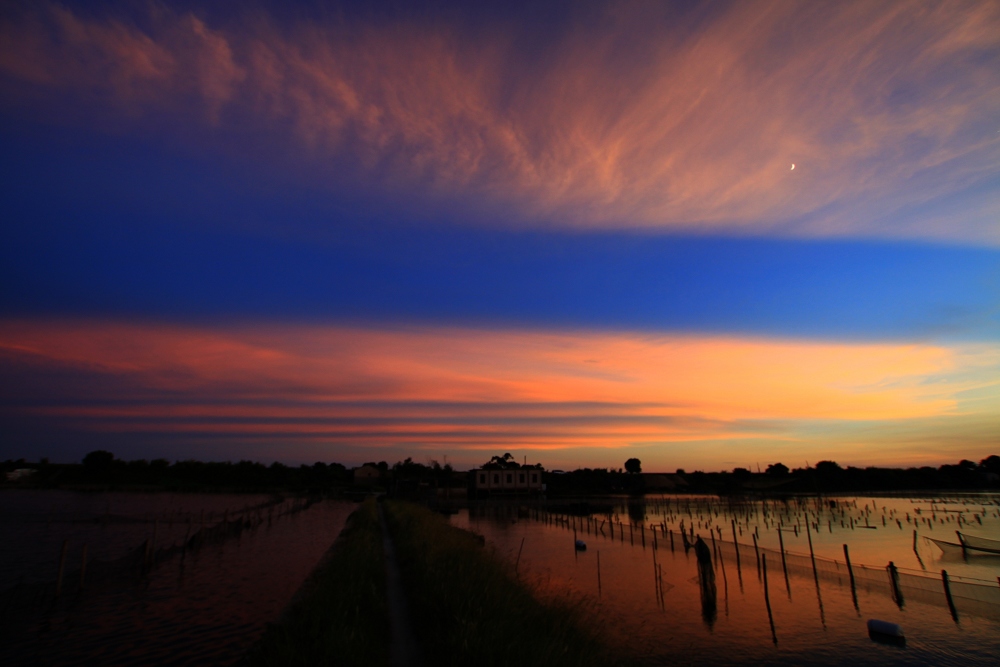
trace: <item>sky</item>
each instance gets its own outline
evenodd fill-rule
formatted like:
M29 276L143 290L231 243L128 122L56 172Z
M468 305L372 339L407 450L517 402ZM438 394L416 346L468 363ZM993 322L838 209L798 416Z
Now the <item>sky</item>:
M471 467L505 452L550 468L619 467L634 456L652 471L756 469L779 461L793 468L833 459L842 465L933 466L1000 453L1000 3L994 2L422 2L37 2L0 3L0 457L70 462L99 447L124 458L359 463L407 458Z

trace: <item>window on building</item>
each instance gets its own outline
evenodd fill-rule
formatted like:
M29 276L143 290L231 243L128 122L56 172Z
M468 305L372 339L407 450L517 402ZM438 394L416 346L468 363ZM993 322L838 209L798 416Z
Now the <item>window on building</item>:
M511 473L508 473L506 476L506 482L508 483L512 483L512 477L513 477Z
M532 476L532 483L537 483L538 479L537 473L533 473Z
M498 474L494 474L493 477L493 482L494 484L498 484L499 482L499 476Z
M486 475L482 472L479 476L479 481L482 485L486 483Z
M522 485L525 481L525 477L524 473L520 473L519 476L519 483L522 483Z

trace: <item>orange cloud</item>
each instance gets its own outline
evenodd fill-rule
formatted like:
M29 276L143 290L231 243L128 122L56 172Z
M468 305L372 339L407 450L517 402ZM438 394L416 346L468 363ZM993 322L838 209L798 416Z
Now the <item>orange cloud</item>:
M91 321L7 321L0 324L0 368L8 378L4 414L61 420L74 428L99 432L250 441L326 443L334 453L340 445L413 448L452 452L505 449L571 450L647 447L646 459L675 460L682 451L700 467L738 455L741 462L770 451L831 452L869 461L871 442L906 443L906 430L923 430L915 451L925 453L931 439L945 450L950 436L977 450L989 448L990 408L1000 392L1000 353L991 347L914 344L852 344L694 336L425 328L373 329L326 326L182 327ZM79 384L45 379L80 376Z
M373 189L405 190L440 206L456 206L473 217L492 218L500 206L515 223L712 230L802 235L943 238L995 244L1000 241L996 195L979 195L968 210L922 212L923 205L988 181L1000 159L998 50L1000 46L1000 8L996 3L806 3L802 2L737 2L693 19L650 4L618 4L598 20L569 19L544 50L530 57L518 50L520 30L507 26L467 35L450 23L300 24L279 28L262 17L212 27L194 16L157 7L145 28L118 18L86 18L53 3L13 15L0 25L0 67L10 99L29 95L27 84L59 94L70 90L103 108L120 107L131 113L167 108L186 119L231 124L252 115L246 133L290 126L308 161L332 158L361 166L362 179Z

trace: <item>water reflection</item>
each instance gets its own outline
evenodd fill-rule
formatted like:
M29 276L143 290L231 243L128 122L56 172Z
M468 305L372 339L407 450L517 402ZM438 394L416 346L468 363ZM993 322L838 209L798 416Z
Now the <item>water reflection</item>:
M917 542L929 570L917 570L911 526L974 524L986 535L1000 528L999 497L987 496L948 501L911 498L793 498L786 501L695 498L645 498L642 524L634 499L573 500L575 507L601 507L597 514L559 512L570 503L525 503L519 512L523 518L512 524L503 502L481 505L452 519L484 535L490 545L514 560L523 542L520 577L550 594L582 596L597 603L600 622L610 635L628 637L632 662L648 664L799 664L838 665L846 662L900 664L900 647L873 643L864 624L868 618L885 619L905 627L909 640L904 653L907 664L988 665L1000 649L1000 588L996 584L998 572L980 561L958 562L947 569L969 567L951 581L952 592L964 585L962 595L953 595L957 614L951 615L940 576L930 569L943 558L926 543ZM898 607L887 563L900 564L908 555L913 564L898 568L899 590L906 602ZM588 541L588 550L570 557L574 532ZM599 600L595 552L600 551L601 590ZM971 572L985 582L966 579ZM727 576L735 573L730 589ZM750 568L743 578L742 565Z
M694 548L697 560L702 616L706 626L711 630L715 624L717 613L717 594L713 561L713 556L705 542L699 536L695 543Z
M644 499L630 499L627 504L628 515L631 521L635 523L644 523L646 520L646 504Z
M268 623L274 621L340 531L354 504L326 501L310 505L301 511L274 516L225 539L208 541L199 549L183 550L158 561L148 572L128 571L104 580L90 579L86 587L66 586L62 596L54 598L37 584L20 586L27 592L36 591L35 596L10 596L5 600L0 631L4 664L87 664L118 665L231 663L240 658ZM189 508L197 502L197 495L183 498ZM218 496L205 498L213 507L220 503Z

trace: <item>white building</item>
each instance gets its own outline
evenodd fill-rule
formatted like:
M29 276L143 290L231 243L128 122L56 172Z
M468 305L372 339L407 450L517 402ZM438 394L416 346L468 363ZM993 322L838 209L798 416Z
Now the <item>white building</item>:
M484 468L471 470L472 480L472 488L478 492L541 492L545 490L545 486L542 481L543 469L532 467L510 469L500 469Z

